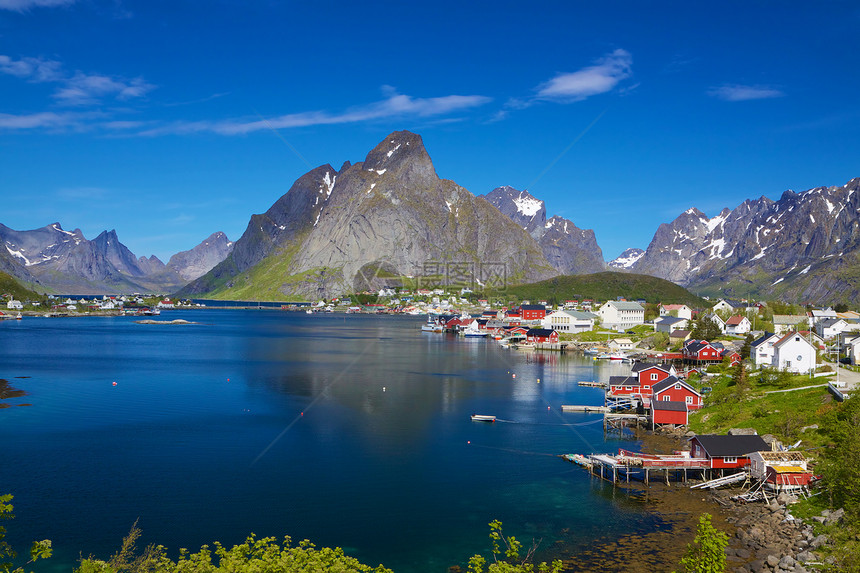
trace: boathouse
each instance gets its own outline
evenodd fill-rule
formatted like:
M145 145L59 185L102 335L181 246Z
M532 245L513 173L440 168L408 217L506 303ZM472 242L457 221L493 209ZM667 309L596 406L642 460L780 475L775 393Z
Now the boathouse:
M759 435L698 435L690 438L691 457L708 460L711 469L728 470L741 470L750 464L750 455L754 452L771 450L768 445Z
M688 414L689 410L686 403L682 401L651 401L652 413L651 412L652 423L652 430L655 426L662 425L682 425L686 426L688 423Z
M522 319L527 321L542 320L546 317L546 307L541 304L534 305L528 304L523 304L520 308Z
M652 392L651 399L652 403L659 401L673 401L685 403L690 410L697 410L703 407L703 402L702 395L686 382L674 376L670 376L652 386Z
M799 489L808 486L813 476L812 472L808 469L808 460L801 452L791 451L758 451L750 454L750 470L752 477L765 482L770 489L777 491Z
M559 334L556 330L538 328L527 329L526 338L529 342L542 343L550 343L555 344L559 342Z

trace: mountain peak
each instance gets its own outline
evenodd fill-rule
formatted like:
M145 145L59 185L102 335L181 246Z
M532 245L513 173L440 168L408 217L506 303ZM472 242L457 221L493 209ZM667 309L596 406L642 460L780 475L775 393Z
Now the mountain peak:
M381 174L389 170L397 172L398 177L405 177L409 178L418 177L438 179L430 157L424 146L422 138L418 135L408 131L397 131L392 133L383 140L372 150L368 154L362 166L365 170L375 171Z

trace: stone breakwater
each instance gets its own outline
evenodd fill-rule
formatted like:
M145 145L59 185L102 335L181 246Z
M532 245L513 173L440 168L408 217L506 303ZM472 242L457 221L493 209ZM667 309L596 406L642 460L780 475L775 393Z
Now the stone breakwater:
M727 518L728 522L736 527L736 532L726 550L728 570L737 573L804 573L814 569L813 565L823 562L818 551L831 542L825 534L815 535L813 527L793 517L790 510L795 497L785 494L781 494L769 504L753 503L736 507L734 513ZM841 524L845 513L841 509L833 512L827 510L812 519L826 525ZM731 491L716 493L721 504L732 503L720 499L732 495Z

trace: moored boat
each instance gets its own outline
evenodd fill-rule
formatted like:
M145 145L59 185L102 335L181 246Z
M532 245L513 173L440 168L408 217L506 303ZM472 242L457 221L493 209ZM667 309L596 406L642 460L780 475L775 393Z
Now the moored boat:
M495 422L496 420L496 415L490 415L472 414L471 419L472 421Z

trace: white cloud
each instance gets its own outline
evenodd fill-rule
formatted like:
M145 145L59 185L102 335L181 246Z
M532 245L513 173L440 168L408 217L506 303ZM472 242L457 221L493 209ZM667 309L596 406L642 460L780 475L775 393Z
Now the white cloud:
M100 74L77 71L72 75L63 72L61 62L39 58L25 57L17 60L5 55L0 55L0 73L14 76L35 83L51 82L61 84L52 97L64 105L91 105L99 103L103 97L112 97L122 101L142 97L156 87L140 78L128 79Z
M78 114L59 113L51 112L42 112L38 113L19 115L0 113L0 129L13 130L21 129L52 128L62 128L71 126L77 124L81 118Z
M767 86L750 86L734 84L710 88L708 91L708 95L727 101L742 101L783 97L785 93L778 89Z
M226 135L241 135L261 130L352 123L384 119L409 117L430 118L463 111L484 105L490 102L491 98L476 95L468 96L452 95L433 98L417 98L396 93L388 86L384 86L384 91L389 97L378 102L352 108L340 113L333 113L325 111L314 111L283 115L272 118L249 121L236 120L180 122L144 131L141 135L185 134L199 132L210 132Z
M622 81L632 75L632 55L624 49L617 49L611 53L596 61L595 64L574 72L560 74L538 87L535 99L568 102L580 101L591 96L611 91Z
M0 0L0 9L11 10L11 11L24 12L36 7L49 7L71 5L77 0Z

